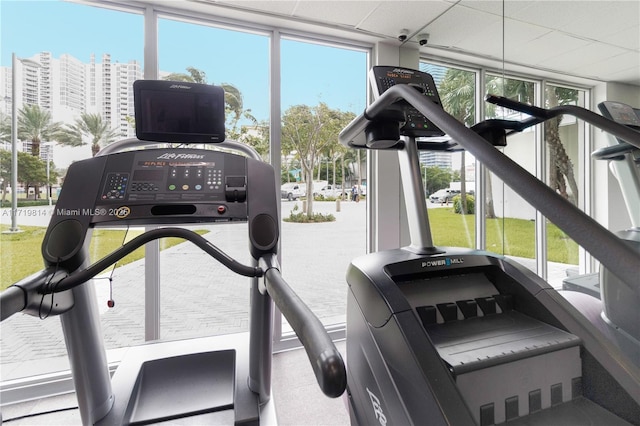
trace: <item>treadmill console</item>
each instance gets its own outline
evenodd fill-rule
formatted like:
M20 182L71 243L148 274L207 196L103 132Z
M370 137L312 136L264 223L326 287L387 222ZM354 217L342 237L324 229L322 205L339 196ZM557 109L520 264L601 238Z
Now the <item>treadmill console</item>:
M199 149L170 148L123 152L102 157L97 157L76 163L69 169L65 185L73 190L62 193L56 210L57 216L78 218L82 216L93 225L126 224L161 224L228 221L246 221L248 217L249 175L259 166L245 157L225 152ZM255 182L269 182L268 177L259 176ZM89 190L88 185L95 185L96 191Z
M441 101L439 97L433 77L430 74L419 71L406 68L390 66L374 66L371 70L369 75L371 84L376 98L393 86L397 84L406 84L413 87L436 104L441 105ZM400 130L400 134L405 136L426 137L442 136L445 134L421 113L404 101L397 103L403 111L405 115L405 122Z
M232 220L246 220L247 214L245 201L247 197L247 165L244 157L217 151L189 149L156 149L110 155L106 162L92 218L92 223L109 222L115 218L128 220L179 217L200 217L209 221Z
M616 122L630 127L636 130L640 130L640 110L635 109L628 105L618 102L606 101L599 104L598 106L602 114L606 117Z

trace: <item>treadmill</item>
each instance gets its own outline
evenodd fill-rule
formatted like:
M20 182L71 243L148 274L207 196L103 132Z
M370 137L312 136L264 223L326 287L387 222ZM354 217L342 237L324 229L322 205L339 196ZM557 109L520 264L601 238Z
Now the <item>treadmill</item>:
M347 395L351 423L355 425L550 425L619 425L640 424L640 345L621 346L589 313L603 311L593 298L570 301L538 276L512 260L491 252L433 245L418 160L418 149L467 149L487 167L610 269L637 296L640 292L640 252L617 238L495 148L507 144L507 135L561 114L572 114L639 147L640 139L635 131L581 108L570 106L543 109L489 95L488 101L532 115L523 121L487 120L469 129L444 111L431 75L407 68L379 66L370 71L370 82L378 98L340 133L341 144L354 149L383 149L397 152L411 241L408 246L369 254L353 259L346 276L348 286L346 351L348 384ZM448 134L452 140L440 144L416 139Z
M323 393L334 398L342 394L347 384L343 360L322 325L281 276L276 255L279 241L277 174L253 149L235 142L224 141L224 92L220 87L180 82L140 80L134 83L137 137L107 146L96 157L71 164L41 247L45 268L11 286L0 294L1 321L20 311L40 318L60 316L82 423L102 425L189 424L225 424L248 425L277 423L271 396L271 372L273 309L274 302L302 341ZM155 343L129 348L111 379L107 363L92 278L146 242L165 237L179 237L190 241L221 264L250 281L251 303L248 333ZM238 221L247 222L251 265L242 264L193 231L177 226L196 223L220 224ZM157 225L91 265L87 248L94 227ZM216 149L177 148L167 144L209 143Z
M640 244L640 149L615 136L609 135L609 146L598 149L592 153L592 157L597 160L608 161L610 169L617 181L628 213L631 221L631 228L617 233L619 237L625 239L631 244ZM620 287L605 267L598 272L587 274L567 277L563 282L563 289L582 292L597 298L606 297L603 293L613 295ZM631 106L620 102L606 101L597 105L603 116L640 133L640 109ZM636 310L638 299L632 298L629 304L630 309Z

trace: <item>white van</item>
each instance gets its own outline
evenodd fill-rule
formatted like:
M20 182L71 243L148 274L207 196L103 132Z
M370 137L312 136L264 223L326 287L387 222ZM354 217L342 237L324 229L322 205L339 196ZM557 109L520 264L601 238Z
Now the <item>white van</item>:
M281 198L286 199L290 201L296 200L306 195L306 183L286 183L281 186Z

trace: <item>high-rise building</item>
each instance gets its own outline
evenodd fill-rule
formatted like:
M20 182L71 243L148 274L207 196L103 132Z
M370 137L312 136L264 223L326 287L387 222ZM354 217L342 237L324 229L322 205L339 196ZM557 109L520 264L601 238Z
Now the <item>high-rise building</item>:
M450 152L436 151L419 151L419 159L420 163L426 167L438 167L449 170L452 169L452 160Z
M88 63L84 63L78 59L68 54L63 54L58 58L54 58L51 52L41 52L31 57L18 60L16 64L17 79L16 83L17 95L15 100L19 109L24 105L37 105L51 114L52 121L72 124L84 113L98 114L116 131L119 138L133 137L136 131L130 123L134 113L132 81L143 78L142 66L136 60L125 63L112 62L110 54L102 54L99 64L92 53ZM0 112L7 116L11 116L12 94L12 67L0 67ZM26 150L31 146L28 142Z

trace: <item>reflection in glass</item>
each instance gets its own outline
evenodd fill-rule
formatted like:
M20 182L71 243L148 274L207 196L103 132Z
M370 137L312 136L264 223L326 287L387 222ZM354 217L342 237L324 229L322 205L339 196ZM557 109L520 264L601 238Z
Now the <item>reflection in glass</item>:
M452 153L435 151L431 152L422 151L420 155L420 162L423 169L424 183L428 199L429 218L435 244L445 246L474 247L475 243L475 164L473 156L462 151ZM420 70L431 74L434 78L444 109L458 120L469 127L476 123L476 72L429 63L421 62ZM451 195L440 195L446 188L450 190ZM437 210L434 207L445 207Z

